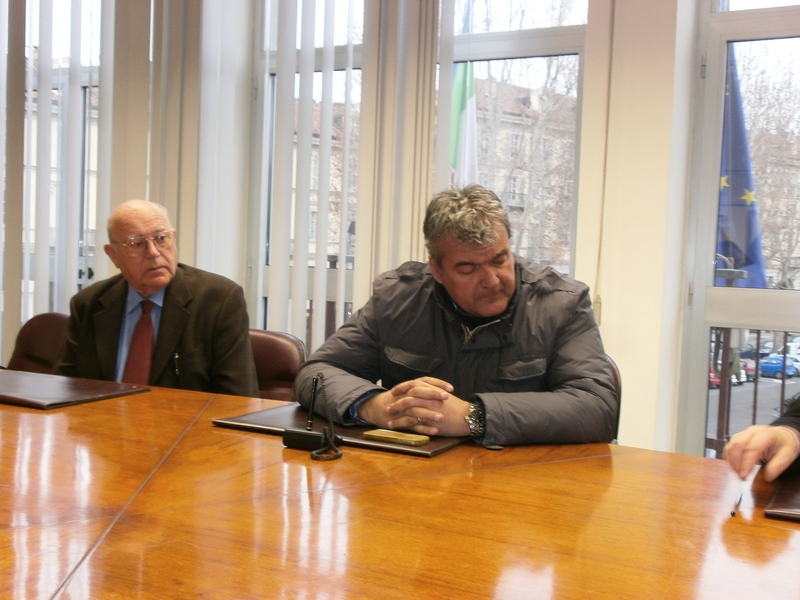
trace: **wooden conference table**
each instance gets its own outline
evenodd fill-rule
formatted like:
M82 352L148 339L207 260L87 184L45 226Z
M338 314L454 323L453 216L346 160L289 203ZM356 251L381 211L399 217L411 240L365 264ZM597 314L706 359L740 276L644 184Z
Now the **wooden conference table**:
M307 452L283 448L280 437L214 427L211 420L269 408L280 402L155 388L146 393L47 411L0 405L0 597L5 598L379 598L800 598L800 524L764 519L762 510L773 488L759 476L747 484L739 516L729 514L741 485L723 461L602 444L512 447L495 452L467 443L431 459L346 447L340 461L313 462Z

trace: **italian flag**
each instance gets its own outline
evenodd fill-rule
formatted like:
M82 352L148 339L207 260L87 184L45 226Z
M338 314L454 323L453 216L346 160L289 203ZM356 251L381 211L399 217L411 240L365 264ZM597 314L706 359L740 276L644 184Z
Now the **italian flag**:
M462 62L454 65L451 107L451 117L449 159L451 171L450 176L451 185L462 187L471 183L478 183L477 150L476 106L475 83L472 62ZM471 20L472 4L470 0L465 14L461 34L467 34L471 32Z
M472 63L466 62L455 65L454 72L451 111L450 156L451 176L451 185L460 186L478 182L477 150L476 111L475 83Z

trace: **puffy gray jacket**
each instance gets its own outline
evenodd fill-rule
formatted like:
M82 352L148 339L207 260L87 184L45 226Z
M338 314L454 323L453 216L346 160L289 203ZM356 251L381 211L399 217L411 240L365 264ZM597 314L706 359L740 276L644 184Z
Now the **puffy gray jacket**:
M551 269L528 264L516 258L516 293L499 319L469 336L425 263L409 262L376 278L371 299L312 355L295 380L295 392L302 405L308 405L312 378L322 372L326 396L334 419L342 424L349 405L367 391L389 389L398 383L428 375L450 382L454 387L454 395L462 399L481 398L486 410L485 446L531 443L574 443L611 441L618 408L613 393L613 385L586 285L561 276ZM315 411L324 414L323 403L318 395Z

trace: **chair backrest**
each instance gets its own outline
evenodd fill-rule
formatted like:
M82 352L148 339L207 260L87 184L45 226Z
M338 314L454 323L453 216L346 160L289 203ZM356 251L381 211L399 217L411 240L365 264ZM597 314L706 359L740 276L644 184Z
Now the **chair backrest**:
M49 374L56 374L60 359L66 344L66 329L69 315L53 312L39 314L32 317L22 326L16 338L15 347L7 366L8 369Z
M297 337L289 333L257 329L250 329L250 338L256 370L260 397L271 399L292 401L296 400L292 387L295 378L306 357L306 351L304 343Z
M621 411L621 396L622 392L621 379L619 369L615 361L611 357L606 354L605 357L606 361L609 366L614 386L616 401L617 399L618 408L616 417L616 421L613 433L613 441L616 442L618 435Z

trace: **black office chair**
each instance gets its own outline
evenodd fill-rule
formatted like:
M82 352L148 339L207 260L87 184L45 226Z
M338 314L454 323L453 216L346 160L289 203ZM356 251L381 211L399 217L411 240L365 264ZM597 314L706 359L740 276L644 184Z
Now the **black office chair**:
M614 386L615 397L618 407L616 417L616 421L613 433L613 438L612 443L617 443L617 441L621 411L621 395L622 391L621 380L619 369L615 361L611 357L606 354L605 357L607 363L610 369Z
M296 400L292 387L295 378L306 358L306 351L304 343L297 337L289 333L256 329L250 329L250 338L256 370L260 398L291 401Z
M32 317L24 324L17 335L14 349L6 368L14 370L48 374L56 374L66 343L66 330L68 315L54 312L40 313Z

